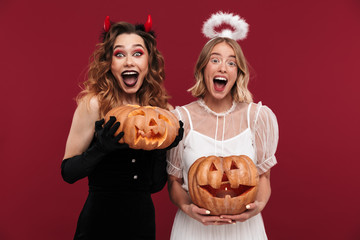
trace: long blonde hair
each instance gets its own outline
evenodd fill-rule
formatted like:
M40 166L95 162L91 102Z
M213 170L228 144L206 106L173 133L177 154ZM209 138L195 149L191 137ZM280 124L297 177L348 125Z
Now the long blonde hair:
M252 95L248 89L248 84L250 75L248 67L247 62L240 46L235 40L229 38L223 37L218 37L213 39L206 44L201 51L195 66L195 70L194 75L196 83L188 91L195 97L199 98L203 98L207 92L204 77L204 70L209 61L213 48L219 43L224 42L233 48L235 55L238 71L236 82L231 90L231 94L235 102L244 102L248 103L253 101Z
M100 116L103 116L111 109L122 104L122 96L124 93L120 87L118 82L113 75L111 71L111 67L113 51L113 47L117 36L124 33L134 33L143 38L145 44L149 54L148 67L148 72L145 77L142 85L136 94L136 96L139 101L140 105L149 105L163 108L167 108L168 100L169 97L163 85L164 77L165 79L164 64L164 60L162 55L158 50L156 46L157 44L155 37L150 33L145 32L142 28L126 22L113 23L108 33L107 31L104 36L104 41L98 44L90 59L89 69L87 75L87 79L83 84L83 89L77 97L77 103L83 98L90 102L91 97L95 96L98 98L99 104Z

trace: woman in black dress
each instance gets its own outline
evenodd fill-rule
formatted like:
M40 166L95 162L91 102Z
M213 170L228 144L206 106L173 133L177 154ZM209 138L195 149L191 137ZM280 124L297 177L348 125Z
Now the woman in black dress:
M161 190L164 186L167 179L165 154L167 150L157 150L147 151L130 149L127 144L117 143L124 133L113 136L120 124L113 116L106 124L102 118L112 108L125 104L150 105L168 109L172 107L167 103L168 95L163 87L164 73L164 63L162 55L157 49L154 34L151 30L151 19L144 25L134 25L124 22L110 23L108 16L105 21L103 40L97 47L94 53L89 67L88 78L84 85L84 89L77 98L78 106L75 112L67 141L64 159L61 165L62 178L70 184L88 176L89 194L79 218L74 239L155 239L155 215L151 194ZM182 136L182 126L177 137L171 147L177 144Z

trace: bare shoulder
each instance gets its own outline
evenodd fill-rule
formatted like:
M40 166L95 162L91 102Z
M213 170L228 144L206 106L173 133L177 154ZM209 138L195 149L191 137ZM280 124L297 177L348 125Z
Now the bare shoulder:
M91 97L85 97L80 100L79 99L77 111L81 112L80 113L80 114L91 115L99 115L99 112L100 106L98 98L95 96Z
M79 100L77 109L75 111L72 122L66 145L65 154L64 159L69 157L80 154L87 149L93 137L94 131L95 122L100 119L99 108L99 103L97 97L88 98L84 97L83 99Z
M90 98L89 103L89 108L94 111L99 111L100 106L99 101L97 96L94 96Z

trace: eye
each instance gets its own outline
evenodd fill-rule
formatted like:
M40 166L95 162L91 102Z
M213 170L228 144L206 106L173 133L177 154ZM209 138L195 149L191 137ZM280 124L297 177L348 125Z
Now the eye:
M137 53L136 51L133 55L133 56L138 57L143 55L143 53L139 51Z
M132 56L137 57L139 57L143 55L144 53L144 52L141 48L137 48L133 50L133 52Z
M209 61L211 62L214 63L218 63L221 61L217 58L213 58Z
M125 57L125 54L124 53L120 51L116 51L114 54L114 56L119 57Z
M237 65L235 61L230 61L229 60L228 65L232 67L236 67Z
M218 170L214 164L213 162L210 167L209 171L217 171Z
M165 115L160 114L159 113L158 118L168 123L170 123L169 119L164 116Z
M232 161L230 169L231 170L239 169L235 163L236 162Z
M135 110L131 112L128 116L129 117L136 116L140 116L138 115L142 116L145 116L145 112L141 110Z

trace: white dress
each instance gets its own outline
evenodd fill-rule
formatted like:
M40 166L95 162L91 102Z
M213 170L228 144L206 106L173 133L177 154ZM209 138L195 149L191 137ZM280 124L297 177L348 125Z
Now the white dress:
M245 155L249 156L257 166L259 174L264 173L277 163L274 154L276 150L278 139L278 127L276 118L272 111L267 107L260 104L234 103L227 112L218 114L210 110L201 99L182 107L177 107L174 111L178 118L184 122L184 128L185 132L184 137L177 147L168 152L168 165L167 170L169 174L184 180L183 188L188 192L188 172L191 165L200 157L214 155L218 156ZM206 226L185 214L182 210L178 210L174 220L171 236L171 240L212 240L231 239L258 240L267 239L261 213L243 222L237 222L236 224L216 225Z

